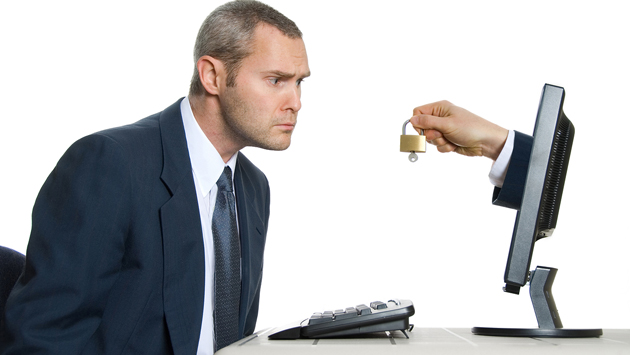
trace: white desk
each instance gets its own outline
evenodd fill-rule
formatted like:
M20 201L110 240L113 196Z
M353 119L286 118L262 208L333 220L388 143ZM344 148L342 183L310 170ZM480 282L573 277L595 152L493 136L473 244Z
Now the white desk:
M217 355L244 354L359 354L363 355L378 354L439 354L443 355L456 354L535 354L539 355L548 354L630 354L630 330L603 330L603 336L596 338L569 339L565 338L539 338L493 337L472 335L470 328L416 328L409 332L409 340L400 332L393 332L389 337L384 332L368 338L332 339L269 340L267 336L281 328L271 328L258 332L219 351Z

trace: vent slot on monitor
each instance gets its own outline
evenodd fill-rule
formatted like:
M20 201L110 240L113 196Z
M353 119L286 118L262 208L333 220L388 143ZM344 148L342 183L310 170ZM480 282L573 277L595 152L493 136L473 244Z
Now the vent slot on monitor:
M546 237L551 236L555 230L562 193L573 140L574 128L571 122L566 117L561 111L555 134L555 137L549 159L549 163L541 204L541 212L539 216L536 240Z

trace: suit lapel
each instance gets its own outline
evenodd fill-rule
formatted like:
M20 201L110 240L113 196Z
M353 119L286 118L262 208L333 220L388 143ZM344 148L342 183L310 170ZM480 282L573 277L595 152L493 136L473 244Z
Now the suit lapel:
M196 194L189 155L180 110L181 99L162 112L159 118L163 149L164 164L161 178L173 197L160 209L164 255L164 311L172 345L175 354L191 354L196 353L202 322L205 272L203 237Z
M180 100L160 113L160 128L162 139L164 163L161 178L173 197L161 207L160 213L164 253L164 309L171 342L175 354L188 353L196 353L202 322L205 275L204 247L198 206L192 171L181 115ZM257 200L250 174L240 158L236 164L235 183L242 254L242 283L239 328L240 336L243 336L247 316L252 308L257 306L256 293L259 289L262 276L263 253L265 241L263 220L260 215L261 205Z

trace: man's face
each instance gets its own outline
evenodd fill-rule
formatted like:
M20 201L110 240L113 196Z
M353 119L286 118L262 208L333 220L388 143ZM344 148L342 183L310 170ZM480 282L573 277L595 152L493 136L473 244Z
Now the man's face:
M301 84L303 79L310 75L305 47L302 39L290 39L273 26L263 24L256 27L252 53L244 59L236 77L236 86L224 88L219 96L223 118L230 129L234 139L241 142L243 146L252 146L274 150L283 150L289 147L292 133L296 124L297 114L301 107Z

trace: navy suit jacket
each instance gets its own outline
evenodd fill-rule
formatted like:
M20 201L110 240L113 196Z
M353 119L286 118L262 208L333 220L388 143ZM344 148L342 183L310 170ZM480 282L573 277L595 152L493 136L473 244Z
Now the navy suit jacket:
M515 131L513 150L504 182L502 188L495 187L493 195L493 204L513 209L520 210L531 152L533 140L533 137L524 134L517 131Z
M196 354L201 327L204 293L204 252L200 215L180 109L180 100L165 110L130 125L96 133L79 140L68 149L42 187L33 210L32 230L27 252L25 269L8 299L0 342L0 351L5 354ZM263 264L263 255L269 216L269 188L267 178L240 152L234 176L242 251L242 287L239 328L241 338L254 332L257 316Z

